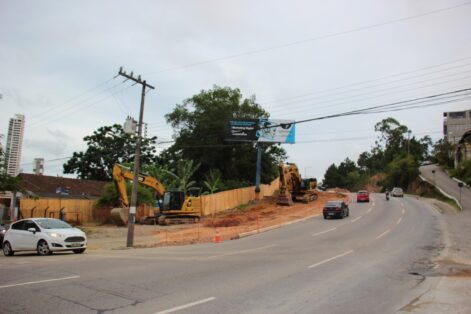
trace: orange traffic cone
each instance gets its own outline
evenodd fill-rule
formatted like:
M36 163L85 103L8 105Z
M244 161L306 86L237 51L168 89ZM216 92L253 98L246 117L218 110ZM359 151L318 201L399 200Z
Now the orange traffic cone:
M219 231L216 230L216 233L214 238L214 242L217 243L221 243L222 241Z

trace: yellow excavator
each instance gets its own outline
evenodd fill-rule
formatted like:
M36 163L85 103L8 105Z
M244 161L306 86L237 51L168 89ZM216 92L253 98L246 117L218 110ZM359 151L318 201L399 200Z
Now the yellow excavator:
M185 195L184 191L174 190L166 190L163 184L152 176L142 174L138 174L138 183L144 186L151 188L155 193L157 198L156 203L157 207L154 208L154 216L141 217L139 223L167 225L175 223L184 223L197 222L201 218L202 208L201 198L199 197ZM134 174L131 170L119 164L115 164L113 168L113 178L119 194L120 202L122 207L112 209L111 214L112 219L119 225L127 224L129 209L129 200L126 188L126 180L133 180Z
M316 192L317 182L317 178L309 178L303 179L300 174L297 166L293 163L285 163L287 164L279 163L280 185L279 194L276 201L278 205L292 205L294 201L297 201L306 203L317 200L318 196Z

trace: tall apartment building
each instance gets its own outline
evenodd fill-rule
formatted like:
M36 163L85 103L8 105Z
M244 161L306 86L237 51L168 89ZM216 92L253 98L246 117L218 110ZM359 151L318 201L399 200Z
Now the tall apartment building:
M444 126L443 124L444 139L450 143L457 144L465 133L471 129L471 110L465 110L467 111L445 112L444 115Z
M24 133L25 121L25 116L23 115L16 114L15 117L11 118L9 124L6 146L6 158L7 174L14 176L18 175L20 170L20 166L22 146Z

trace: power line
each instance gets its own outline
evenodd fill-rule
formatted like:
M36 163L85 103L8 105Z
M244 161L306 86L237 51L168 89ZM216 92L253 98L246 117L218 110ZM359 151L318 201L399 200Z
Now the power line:
M373 92L356 95L345 97L338 99L327 100L322 102L314 103L316 104L311 103L298 107L294 110L274 110L272 113L292 114L297 112L301 112L305 113L304 107L309 107L313 109L317 110L325 108L330 108L344 104L350 104L355 101L362 101L375 99L383 96L400 93L411 91L415 91L421 89L443 84L448 83L459 81L470 78L471 76L464 76L456 79L444 81L426 85L420 86L415 86L408 89L401 90L397 91L393 90L390 92L381 93L381 94L370 97L366 97L357 99L351 98L360 95L371 95ZM322 106L318 105L330 103L334 102L333 104ZM410 85L408 83L407 85L397 86L400 87L405 87ZM334 103L338 100L345 100L342 102ZM396 87L385 89L386 90L390 90L396 88ZM468 85L468 79L465 84ZM379 90L380 93L383 90Z

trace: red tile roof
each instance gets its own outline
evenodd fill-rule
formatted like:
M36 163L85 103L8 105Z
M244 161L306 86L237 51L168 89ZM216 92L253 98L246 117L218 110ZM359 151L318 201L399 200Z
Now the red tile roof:
M45 197L59 197L59 194L56 194L56 189L60 187L69 189L68 195L61 195L62 198L97 198L100 196L104 186L107 182L91 180L86 180L69 178L50 176L22 173L19 175L21 178L21 188L26 191L26 193L32 196Z

